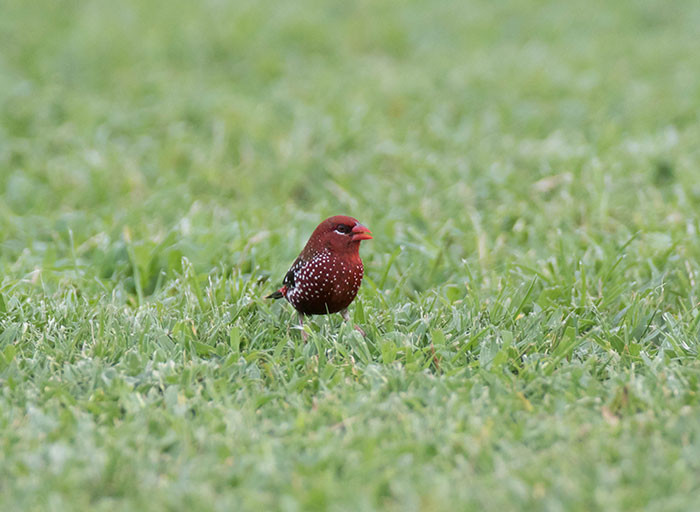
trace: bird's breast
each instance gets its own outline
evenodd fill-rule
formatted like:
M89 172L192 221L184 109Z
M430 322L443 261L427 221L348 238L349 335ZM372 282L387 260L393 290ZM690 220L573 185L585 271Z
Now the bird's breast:
M319 314L334 313L346 308L354 299L359 289L363 275L363 266L361 261L356 261L335 257L328 253L324 252L311 259L296 270L294 277L294 286L287 292L287 300L299 311L306 314Z

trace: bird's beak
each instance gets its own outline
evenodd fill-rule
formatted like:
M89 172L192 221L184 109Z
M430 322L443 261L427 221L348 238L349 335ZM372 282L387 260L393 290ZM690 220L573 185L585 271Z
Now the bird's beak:
M352 238L352 242L372 239L371 232L368 228L360 224L356 224L352 229L353 234Z

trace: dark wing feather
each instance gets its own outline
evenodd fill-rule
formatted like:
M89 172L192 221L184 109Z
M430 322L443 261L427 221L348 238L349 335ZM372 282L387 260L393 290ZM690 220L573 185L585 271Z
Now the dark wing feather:
M289 270L285 276L283 281L283 285L287 286L289 288L293 287L295 282L295 275L296 265Z
M295 281L295 273L301 265L302 263L298 257L290 269L286 274L283 280L283 288L286 288L288 290L294 287ZM284 296L282 289L280 289L265 297L266 298L276 299L283 298Z

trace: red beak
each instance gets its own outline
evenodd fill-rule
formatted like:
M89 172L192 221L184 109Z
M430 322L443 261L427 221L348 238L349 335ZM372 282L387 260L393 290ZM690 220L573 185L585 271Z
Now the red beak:
M353 234L352 238L352 242L372 239L371 232L368 228L360 224L356 224L352 229Z

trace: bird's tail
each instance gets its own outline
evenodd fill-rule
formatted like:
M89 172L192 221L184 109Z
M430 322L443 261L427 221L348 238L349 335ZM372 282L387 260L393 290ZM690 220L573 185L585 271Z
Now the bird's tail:
M267 299L279 299L284 297L284 295L282 291L282 289L280 289L265 297Z

